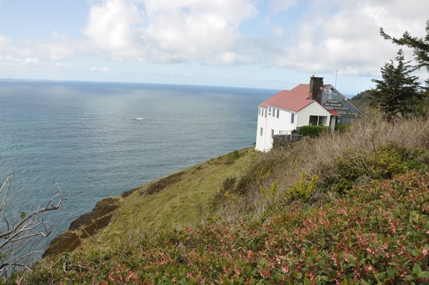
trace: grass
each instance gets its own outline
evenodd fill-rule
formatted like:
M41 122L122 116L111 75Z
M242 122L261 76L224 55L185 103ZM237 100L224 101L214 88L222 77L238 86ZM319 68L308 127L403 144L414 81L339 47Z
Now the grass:
M82 240L79 248L71 254L48 258L37 265L32 273L27 272L19 278L29 283L101 284L334 284L427 284L429 280L429 195L429 121L417 119L399 121L389 124L375 116L369 116L341 133L325 134L318 138L308 139L265 153L257 153L249 149L234 152L181 171L130 191L117 198L118 208L111 213L111 221L105 228L96 230L94 235Z
M238 150L220 157L164 177L135 189L126 192L120 197L110 198L118 202L115 205L116 209L108 216L110 221L104 228L98 229L94 236L87 232L91 230L91 213L84 215L72 224L78 224L82 227L72 227L71 232L77 232L81 238L75 251L85 253L97 252L101 249L107 250L115 246L124 236L150 232L160 229L179 227L197 223L209 217L216 210L213 206L216 198L222 188L222 181L228 177L234 176L238 177L247 171L252 162L258 154L252 149ZM74 237L69 231L66 235ZM101 212L96 206L95 212ZM105 217L103 215L97 218Z

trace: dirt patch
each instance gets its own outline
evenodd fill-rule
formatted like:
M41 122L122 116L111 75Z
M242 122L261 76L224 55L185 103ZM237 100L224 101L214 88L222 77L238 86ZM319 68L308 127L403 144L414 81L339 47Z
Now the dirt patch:
M82 239L95 235L97 231L107 226L110 222L113 215L112 212L118 208L119 198L107 198L99 201L91 212L83 215L78 218L70 224L69 230L65 232L53 239L44 253L43 257L50 256L72 251L80 245Z
M77 248L80 244L81 243L80 239L77 234L69 231L67 231L54 239L49 245L42 257L43 257L60 254L61 253L70 252Z
M81 216L74 221L70 224L69 230L76 230L83 226L112 212L118 208L119 206L117 203L119 199L120 198L107 198L97 202L97 203L92 211Z
M149 186L146 191L142 192L142 196L144 194L152 195L159 192L165 188L170 185L178 182L185 173L185 172L182 171L171 175L167 177L163 178Z
M110 222L112 217L112 214L111 214L109 215L108 215L93 221L92 223L86 226L82 229L82 234L80 237L84 239L84 238L88 238L90 236L94 236L98 230L99 230L106 227Z
M126 198L136 191L140 189L140 187L139 187L137 188L136 188L123 192L121 195L122 198Z

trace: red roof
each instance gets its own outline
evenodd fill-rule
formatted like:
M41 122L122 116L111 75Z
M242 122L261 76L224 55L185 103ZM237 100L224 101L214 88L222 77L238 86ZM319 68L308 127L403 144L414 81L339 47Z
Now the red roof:
M331 115L335 116L339 116L339 115L338 111L334 110L327 110Z
M277 107L293 111L298 111L316 101L309 99L311 96L309 84L301 84L290 90L283 90L258 105L267 109L268 105Z
M314 102L311 98L310 88L310 84L301 84L290 90L283 90L261 103L258 105L267 109L268 105L285 109L296 112L300 110ZM324 87L328 86L328 84L323 84Z

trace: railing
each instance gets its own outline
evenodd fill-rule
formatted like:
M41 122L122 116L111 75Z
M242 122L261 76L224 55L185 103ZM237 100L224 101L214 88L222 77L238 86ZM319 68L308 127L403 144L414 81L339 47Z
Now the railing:
M284 146L290 143L292 143L300 141L303 139L303 136L296 133L292 134L288 133L290 134L283 134L275 135L274 138L273 143L273 147Z

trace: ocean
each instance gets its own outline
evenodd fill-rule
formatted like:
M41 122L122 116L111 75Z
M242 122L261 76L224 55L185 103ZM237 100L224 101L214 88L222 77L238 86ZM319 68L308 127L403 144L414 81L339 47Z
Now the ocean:
M0 80L0 183L14 171L13 189L22 191L11 200L9 210L16 214L23 211L28 213L40 206L44 206L58 190L54 180L69 199L63 203L61 210L47 213L43 216L54 225L52 234L37 245L43 250L53 238L68 228L71 221L92 210L96 202L110 196L115 196L158 178L238 149L252 147L256 137L257 105L279 91L277 90L198 86L85 82L30 81Z

